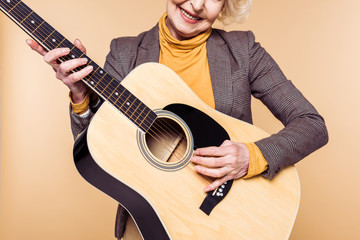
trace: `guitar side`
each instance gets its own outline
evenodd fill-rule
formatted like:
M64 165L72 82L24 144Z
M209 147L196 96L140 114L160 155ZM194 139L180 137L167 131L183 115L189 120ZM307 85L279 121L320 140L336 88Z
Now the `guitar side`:
M157 216L159 225L164 228L160 234L167 234L170 239L288 239L297 213L300 197L298 176L295 167L286 168L274 179L270 181L258 176L248 180L235 180L230 192L221 203L215 207L209 216L205 214L199 208L206 195L202 190L208 181L198 174L189 166L173 172L159 170L147 162L139 149L137 136L138 132L136 126L109 104L104 103L92 120L88 130L87 139L88 147L92 157L100 168L114 179L136 193L133 198L143 198L153 210L152 217ZM265 132L254 126L225 115L209 107L198 98L176 74L164 66L154 63L148 63L140 66L130 73L122 83L129 90L136 95L152 109L161 109L173 103L181 103L192 107L206 114L222 126L228 134L231 140L239 142L247 142L254 141L269 136ZM141 226L141 218L146 218L141 209L131 211L131 213L141 232L147 232ZM130 197L126 193L119 197L129 201Z

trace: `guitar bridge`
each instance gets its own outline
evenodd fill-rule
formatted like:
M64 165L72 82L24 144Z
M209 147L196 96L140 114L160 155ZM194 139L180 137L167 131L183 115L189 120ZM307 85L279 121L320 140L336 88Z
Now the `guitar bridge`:
M208 193L202 204L201 204L200 208L205 214L210 215L211 212L215 207L217 205L224 199L229 192L233 183L234 180L229 180L216 189Z

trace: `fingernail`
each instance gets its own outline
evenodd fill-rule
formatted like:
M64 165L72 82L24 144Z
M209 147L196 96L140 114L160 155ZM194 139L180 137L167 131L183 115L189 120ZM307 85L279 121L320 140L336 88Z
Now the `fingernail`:
M70 52L70 49L68 48L66 48L61 51L64 53Z
M83 58L80 60L84 63L88 62L88 59L87 58Z
M207 186L206 188L205 186L205 192L207 192L211 190L211 188Z
M93 70L93 66L90 65L86 67L87 72L88 71L92 71Z

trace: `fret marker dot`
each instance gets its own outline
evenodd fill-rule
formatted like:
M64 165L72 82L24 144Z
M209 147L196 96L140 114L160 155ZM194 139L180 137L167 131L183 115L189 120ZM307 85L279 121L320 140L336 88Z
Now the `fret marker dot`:
M33 20L30 22L33 24L35 24L35 21Z
M130 102L125 103L129 106L130 104Z
M8 3L12 2L10 1L12 0L7 0Z
M103 74L103 71L101 69L100 74Z
M71 55L72 58L75 58L75 55Z
M52 39L53 42L56 42L56 39Z
M117 92L115 92L115 95L118 96L120 94Z
M94 85L94 81L89 82L93 85Z

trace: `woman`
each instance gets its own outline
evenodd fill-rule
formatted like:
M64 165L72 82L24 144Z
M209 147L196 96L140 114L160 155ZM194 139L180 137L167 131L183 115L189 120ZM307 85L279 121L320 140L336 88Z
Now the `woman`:
M252 0L167 0L166 12L154 28L135 37L114 39L111 44L111 50L106 60L105 70L120 81L134 68L144 62L157 61L168 66L178 73L200 98L210 106L226 114L247 122L252 123L250 104L251 95L260 99L286 127L278 133L254 143L239 143L227 140L221 146L197 149L192 159L198 173L217 178L214 182L205 187L205 191L211 191L230 179L248 178L259 174L272 179L281 169L297 162L326 143L328 139L327 132L323 119L312 106L282 73L278 66L260 45L254 41L252 32L227 32L211 28L216 18L225 21L241 21L247 18ZM73 69L86 64L86 59L75 59L59 64L57 59L68 54L70 49L60 48L47 52L33 41L28 39L29 47L43 55L46 62L54 68L57 78L70 88L72 129L75 137L85 128L101 103L81 80L93 70L91 66L86 67L79 72L71 73ZM120 220L117 225L117 236L121 238L126 218L126 212L120 208L118 214ZM85 47L76 39L75 45L85 53ZM129 222L126 232L133 230Z

